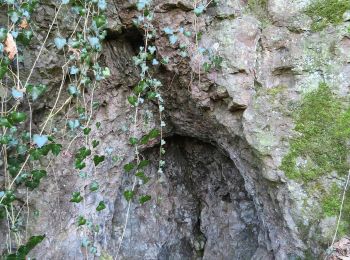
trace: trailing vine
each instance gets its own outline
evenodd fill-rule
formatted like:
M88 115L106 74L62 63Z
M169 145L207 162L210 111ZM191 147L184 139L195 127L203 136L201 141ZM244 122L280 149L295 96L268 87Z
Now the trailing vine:
M7 10L8 25L0 28L0 96L1 100L0 123L1 166L0 203L0 219L6 219L7 226L5 259L24 259L29 252L45 239L45 234L28 237L28 227L30 212L29 202L31 193L39 188L43 179L47 177L49 170L60 156L69 156L71 150L75 150L73 167L77 175L84 180L84 185L72 191L70 201L75 205L81 205L85 209L88 196L99 191L101 185L97 180L96 176L107 155L97 152L100 141L92 136L92 129L99 131L101 125L98 121L94 127L91 122L95 111L100 105L94 101L94 94L100 82L110 76L110 68L99 65L99 57L103 49L102 41L106 38L107 18L104 12L108 6L105 0L62 0L55 5L55 11L48 29L41 41L34 29L33 16L39 6L38 0L0 0L0 7ZM195 18L193 31L166 27L157 31L153 23L155 14L150 0L138 0L136 7L139 13L133 24L143 31L144 42L133 62L140 72L138 82L127 99L133 111L133 120L129 138L129 145L133 148L134 154L132 160L123 166L124 171L132 177L132 185L124 190L123 195L127 203L123 228L115 258L118 259L127 228L133 201L143 205L152 199L151 195L135 190L136 185L148 183L151 177L146 175L145 169L151 163L141 155L142 146L159 142L158 174L163 175L165 163L163 156L165 152L164 128L166 124L164 120L164 103L161 92L162 84L155 76L158 68L161 64L166 65L171 61L168 57L161 58L155 45L156 36L162 34L169 38L169 44L175 47L181 57L186 58L189 54L188 50L194 46L200 55L207 55L206 61L198 69L199 82L202 69L206 72L221 67L222 59L215 51L199 47L200 34L198 30L197 19L210 5L219 3L215 0L205 1L195 1L193 12ZM38 62L51 43L56 51L65 58L61 68L61 80L58 88L35 81L32 77ZM93 215L107 208L104 199L97 201L89 215L77 214L76 225L82 236L82 246L85 250L86 257L99 254L94 238L99 229L93 221ZM140 112L147 103L158 106L158 126L145 132L138 127L143 119ZM33 126L33 107L43 96L48 92L53 99L53 105L39 126ZM20 71L24 53L30 46L34 47L33 38L38 50L30 71L24 73ZM74 23L73 32L61 31L57 20L62 16L71 16ZM179 33L193 41L192 45L179 40ZM83 145L75 149L71 149L78 140L83 140ZM20 193L25 190L25 199ZM85 186L89 187L87 192Z

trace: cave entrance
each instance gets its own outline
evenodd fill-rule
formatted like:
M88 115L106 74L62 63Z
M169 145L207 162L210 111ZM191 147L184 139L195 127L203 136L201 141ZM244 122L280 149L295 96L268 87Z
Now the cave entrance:
M167 139L165 160L166 164L163 175L148 185L147 193L153 196L154 203L143 206L136 206L130 218L127 237L124 242L122 253L126 259L135 259L139 256L144 259L251 259L258 249L259 223L253 202L244 188L244 180L232 161L221 151L213 145L192 138L176 136ZM154 163L159 152L158 148L152 148L145 153ZM157 173L157 165L153 165L148 173L153 178ZM115 225L122 224L116 221ZM144 186L139 188L145 190Z

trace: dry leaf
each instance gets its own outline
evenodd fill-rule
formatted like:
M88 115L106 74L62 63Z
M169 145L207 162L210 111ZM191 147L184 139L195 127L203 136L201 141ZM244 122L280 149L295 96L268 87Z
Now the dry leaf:
M19 27L22 27L20 28L24 29L28 28L29 25L26 19L23 19L20 24Z
M16 44L13 38L12 34L8 33L7 36L7 38L5 42L5 50L8 54L8 58L11 60L13 60L16 54L18 53Z

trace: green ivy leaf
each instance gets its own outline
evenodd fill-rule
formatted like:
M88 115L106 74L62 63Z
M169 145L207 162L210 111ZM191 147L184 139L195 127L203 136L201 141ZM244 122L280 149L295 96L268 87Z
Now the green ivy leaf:
M151 196L149 195L144 195L140 197L139 200L140 204L142 204L142 205L148 201L151 200Z
M127 172L129 172L135 168L135 164L131 163L127 163L129 164L124 165L124 170Z
M70 201L71 202L76 203L80 203L83 199L83 198L80 193L81 192L74 192L72 193L72 197Z
M0 117L0 127L5 127L9 128L12 127L12 126L8 119L3 117Z
M149 142L150 138L149 135L146 135L142 137L140 141L141 144L145 145Z
M99 184L95 181L96 182L92 182L90 185L90 191L92 191L93 192L98 190L99 188Z
M0 138L0 143L1 145L5 145L9 144L9 143L11 139L9 135L1 135Z
M81 170L85 168L86 167L86 163L80 160L76 160L75 163L75 168Z
M160 135L160 131L157 129L152 129L149 134L149 138L152 139L153 139L159 136Z
M3 79L6 74L8 70L8 66L10 63L10 61L8 57L7 57L0 59L0 80Z
M33 36L33 32L30 30L23 30L18 34L17 41L23 44L24 45L28 45L30 42Z
M91 133L91 128L84 128L84 129L83 131L84 135L89 135L90 131Z
M83 147L79 148L79 149L76 155L75 154L75 158L76 158L82 161L83 160L89 156L91 155L91 150L86 148L87 147Z
M25 121L27 119L27 115L23 112L21 112L13 111L13 112L9 114L7 118L10 123L13 124L19 123Z
M106 207L105 203L102 201L101 200L96 208L96 212L97 210L98 212L104 210Z
M99 141L95 140L93 140L92 143L93 148L95 148L99 145Z
M6 40L7 36L8 30L4 28L0 28L0 42L4 42L2 41Z
M28 176L26 181L25 182L25 186L29 187L29 188L33 189L37 188L40 184L40 182L42 178L47 176L47 172L44 170L33 170L29 176Z
M38 84L40 85L27 85L26 90L27 88L27 93L29 93L33 101L37 100L47 89L47 86L42 84Z
M129 201L133 198L134 194L134 191L129 190L125 190L123 194L126 200Z
M34 161L39 160L43 154L42 155L42 150L38 148L34 148L36 149L32 149L29 151L30 157L30 159Z
M103 156L95 155L93 159L95 166L97 166L105 160L105 156L101 155Z
M53 155L58 156L60 153L62 149L62 145L60 144L53 143L48 145Z
M156 98L157 94L156 92L149 91L147 95L147 98L151 100L154 100Z
M1 204L8 206L14 201L16 200L16 196L14 195L13 191L7 190L9 191L5 191L5 194L3 195L4 199L3 197Z
M132 106L136 106L138 99L136 96L130 96L127 98L129 102Z
M149 161L147 160L143 160L139 162L141 163L138 164L138 169L141 169L147 166L148 164L149 166Z
M129 139L129 143L132 145L136 145L138 143L138 139L134 137L132 137Z
M40 243L44 240L45 236L46 235L41 235L39 236L33 236L29 238L28 242L24 245L20 246L15 254L11 254L5 257L5 260L21 260L26 259L26 257L31 250L33 249Z
M150 178L146 176L143 172L138 172L134 175L136 176L142 180L143 184L146 184L150 179Z
M105 26L107 23L107 19L105 15L97 15L99 16L95 16L93 19L98 29L99 28Z
M80 226L85 225L87 221L83 216L79 216L78 219L78 226Z

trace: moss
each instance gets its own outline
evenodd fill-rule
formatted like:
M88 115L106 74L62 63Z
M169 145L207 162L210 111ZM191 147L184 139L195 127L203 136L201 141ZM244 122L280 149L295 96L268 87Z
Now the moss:
M341 175L345 175L349 168L347 161L348 150L346 143L350 136L350 131L348 126L350 125L350 110L343 111L341 102L334 96L329 87L325 84L320 84L319 88L305 95L300 107L297 109L295 117L296 124L295 130L301 134L290 141L290 151L282 160L281 168L285 173L287 177L300 181L308 182L335 171Z
M271 88L270 88L267 90L268 94L275 98L278 94L283 93L288 87L284 85L278 85L278 86Z
M343 189L342 189L338 186L335 184L333 184L330 190L326 193L322 199L321 204L323 214L323 218L324 217L338 216L341 206L341 204L343 193ZM342 220L340 223L338 236L341 237L347 234L349 234L350 222L349 215L350 217L350 192L349 189L346 193L346 195L343 206L342 213Z
M248 0L248 8L249 8L251 12L253 12L262 23L263 28L264 27L271 22L269 20L267 8L268 0Z
M312 25L312 29L316 31L322 30L330 24L340 24L343 20L343 15L346 11L350 9L350 1L346 0L315 0L306 8L305 13L311 17L313 21Z

